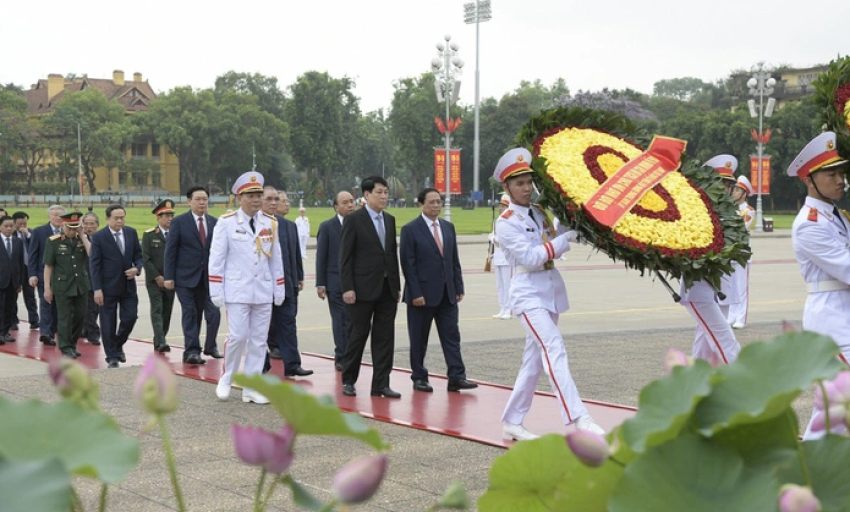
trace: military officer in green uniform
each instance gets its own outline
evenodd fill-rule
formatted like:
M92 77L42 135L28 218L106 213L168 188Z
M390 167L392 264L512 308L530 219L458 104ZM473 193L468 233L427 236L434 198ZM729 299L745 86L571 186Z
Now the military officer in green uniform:
M175 294L174 290L167 289L164 285L164 254L168 233L174 214L174 203L170 198L160 202L151 212L157 217L158 226L145 231L142 238L142 249L147 292L149 296L151 321L154 333L154 350L158 352L169 352L171 347L167 344L166 337L169 329Z
M72 212L61 216L63 225L61 233L51 236L47 241L44 254L44 298L49 303L55 303L58 314L57 332L59 349L63 355L74 359L82 355L76 350L77 341L81 334L87 310L88 292L90 288L90 279L86 264L91 245L87 235L80 233L82 214L78 212Z

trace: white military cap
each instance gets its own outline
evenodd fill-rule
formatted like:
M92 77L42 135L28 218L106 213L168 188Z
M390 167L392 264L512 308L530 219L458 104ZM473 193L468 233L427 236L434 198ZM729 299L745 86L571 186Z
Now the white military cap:
M726 154L722 154L714 157L705 162L703 165L712 167L720 174L722 178L734 180L734 173L737 169L738 165L738 161L734 156Z
M244 173L237 178L232 187L232 193L238 196L243 193L250 192L263 192L264 179L263 176L259 173L251 171Z
M744 176L739 176L737 180L736 186L741 188L745 190L748 195L753 195L754 191L750 181Z
M797 156L787 170L788 176L797 176L802 180L812 173L819 170L827 168L841 165L847 162L839 157L836 147L836 136L834 132L825 132L812 139Z
M496 166L493 176L498 182L503 183L508 177L533 172L531 165L532 156L530 152L523 148L516 148L510 150L501 157Z
M502 204L509 205L510 203L510 198L508 194L504 194L501 196L500 203Z

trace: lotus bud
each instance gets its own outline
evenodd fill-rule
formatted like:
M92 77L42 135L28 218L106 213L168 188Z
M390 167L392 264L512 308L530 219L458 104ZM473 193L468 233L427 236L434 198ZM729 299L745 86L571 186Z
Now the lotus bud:
M847 421L847 408L845 404L837 404L828 406L827 410L829 417L831 429L835 432L834 428L839 425ZM826 414L823 412L814 416L811 423L811 430L814 432L819 432L826 429Z
M691 366L693 362L692 358L688 357L680 350L671 347L667 352L664 359L664 367L666 372L670 373L675 366Z
M813 494L811 488L792 484L786 484L780 489L779 508L780 512L816 512L822 510L820 501Z
M149 412L156 415L170 413L176 410L179 403L177 387L177 379L168 363L156 354L152 354L147 358L135 384L134 393L137 399L145 408Z
M576 430L566 434L566 440L567 444L570 449L582 463L590 467L598 467L603 465L609 457L609 447L605 438L595 433L585 430Z
M49 361L48 372L53 382L59 390L62 397L79 403L84 406L93 410L97 410L98 385L91 377L90 373L84 366L72 359L65 357L58 357Z
M791 323L786 320L782 320L782 331L785 333L792 332L796 332L799 330L795 325Z
M460 480L455 480L449 485L439 502L439 506L443 508L458 509L467 509L471 505L464 485Z
M275 474L282 474L286 472L292 463L295 455L291 450L295 435L295 430L289 425L285 426L277 433L272 433L260 428L249 426L244 427L234 424L231 430L235 449L240 460L249 465L264 467L269 472Z
M353 504L360 503L370 499L380 486L387 468L388 461L386 455L380 455L361 458L349 463L340 469L335 476L333 486L337 497L342 503Z

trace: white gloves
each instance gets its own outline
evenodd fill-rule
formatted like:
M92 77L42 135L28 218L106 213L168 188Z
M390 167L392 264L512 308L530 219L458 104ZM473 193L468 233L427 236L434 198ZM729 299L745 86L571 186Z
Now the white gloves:
M274 299L274 305L277 306L281 306L283 303L285 299L285 297L283 296L276 296Z
M223 305L224 307L225 300L224 296L211 296L211 300L212 304L220 309Z
M577 232L574 230L569 230L564 233L564 235L567 239L570 242L574 242L577 240L578 236Z

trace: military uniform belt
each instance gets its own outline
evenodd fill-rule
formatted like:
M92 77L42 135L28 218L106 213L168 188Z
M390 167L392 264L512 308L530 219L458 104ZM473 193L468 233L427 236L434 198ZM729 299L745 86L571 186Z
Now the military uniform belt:
M522 265L517 265L515 268L515 273L519 274L552 270L556 267L553 260L547 260L542 266L536 267L529 267Z
M837 280L823 280L825 281L807 282L806 284L808 293L815 293L835 291L850 290L850 285Z

